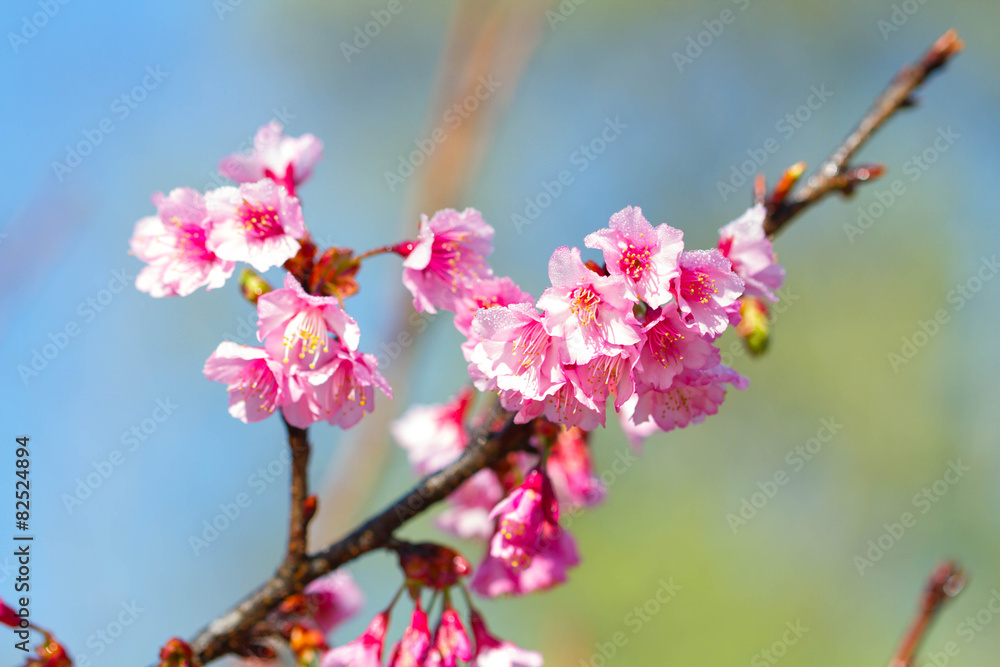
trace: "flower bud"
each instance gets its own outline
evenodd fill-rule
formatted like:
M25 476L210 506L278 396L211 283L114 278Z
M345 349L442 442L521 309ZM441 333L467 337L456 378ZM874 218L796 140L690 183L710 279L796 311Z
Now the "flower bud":
M743 338L751 355L757 356L765 352L769 343L770 325L768 319L768 308L759 297L746 296L741 299L740 311L742 318L741 322L736 327L738 335Z
M249 302L255 305L257 304L258 297L272 291L272 287L264 279L251 269L248 268L243 270L239 278L239 283L242 294Z

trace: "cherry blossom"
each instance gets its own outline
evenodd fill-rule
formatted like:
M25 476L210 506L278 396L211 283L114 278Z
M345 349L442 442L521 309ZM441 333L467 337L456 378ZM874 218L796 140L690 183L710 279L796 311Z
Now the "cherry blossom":
M268 180L246 183L237 187L223 187L206 193L205 200L212 225L206 246L222 259L247 262L260 272L282 264L298 252L300 245L298 239L306 234L298 199L289 195L285 189Z
M403 637L395 646L389 660L388 667L420 667L427 657L431 647L431 638L427 615L422 608L420 601L417 598L410 624L404 631Z
M764 204L757 204L749 209L741 216L719 230L720 236L718 248L732 263L732 269L745 281L745 295L763 297L773 301L779 300L773 291L780 289L785 277L785 270L777 261L771 242L765 233L763 226L766 215Z
M258 298L258 339L263 342L273 357L280 358L285 365L291 362L297 367L313 369L324 364L335 356L337 347L341 345L351 350L356 350L360 339L360 331L356 321L343 310L335 297L326 297L307 294L294 276L286 274L283 288L274 290Z
M679 310L685 322L697 328L702 334L714 337L719 335L731 324L727 310L743 293L744 285L740 277L733 272L731 263L716 249L683 252L680 259L681 275L671 283Z
M475 667L542 667L544 661L540 653L521 648L510 642L499 640L489 632L481 615L474 608L471 613L471 625L476 644Z
M461 212L450 209L439 211L428 219L426 215L421 219L418 241L404 261L403 282L414 298L414 306L418 312L436 313L438 308L453 311L459 310L467 297L465 291L475 282L493 274L485 259L492 251L493 228L483 221L480 213L474 209L468 208Z
M234 271L235 262L221 259L206 246L211 225L203 195L189 188L178 188L165 195L156 192L151 199L158 210L158 215L143 218L137 222L130 243L131 253L147 264L137 276L136 288L154 297L185 296L203 286L209 290L221 287Z
M219 170L222 175L238 183L252 183L266 178L284 187L290 195L296 196L296 186L308 179L316 163L322 158L323 143L311 133L296 137L285 136L282 124L274 120L257 130L254 142L254 147L251 153L235 153L221 160Z
M609 228L599 230L585 237L585 246L603 251L607 269L611 275L623 276L630 298L641 298L648 306L655 308L668 303L673 297L669 289L670 281L679 275L678 261L683 248L683 233L665 224L654 227L644 217L640 208L629 206L611 216Z
M537 307L545 311L545 327L550 334L563 339L567 363L584 363L598 355L613 351L614 346L632 345L640 341L639 326L632 312L633 304L627 297L627 288L622 276L601 276L586 266L582 260L579 249L563 246L554 252L549 263L549 276L553 286L545 290L537 303Z
M458 661L468 661L472 659L471 644L458 612L448 605L443 612L440 623L435 633L434 642L434 651L439 658L441 667L456 667Z
M381 659L384 643L389 621L389 611L383 611L375 616L364 633L359 637L348 644L332 649L326 653L321 660L320 667L381 667Z

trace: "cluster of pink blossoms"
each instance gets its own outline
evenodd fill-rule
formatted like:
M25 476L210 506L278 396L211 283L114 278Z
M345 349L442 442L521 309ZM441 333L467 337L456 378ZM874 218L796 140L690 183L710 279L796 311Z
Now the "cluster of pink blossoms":
M584 245L603 252L604 266L584 261L578 248L558 247L548 263L551 284L536 301L508 278L495 277L485 258L492 249L493 230L475 210L441 212L421 223L419 243L405 262L404 280L418 310L446 309L455 312L455 325L468 339L462 347L477 389L498 392L503 407L516 413L516 422L525 423L542 416L552 422L590 430L603 425L609 398L630 433L647 433L652 429L668 430L699 422L718 411L728 385L744 388L747 381L722 363L714 341L730 326L740 322L740 298L745 295L773 299L785 275L762 228L764 208L759 205L722 229L718 249L684 251L682 232L663 224L653 227L636 207L628 207L610 217L610 225L587 236Z
M574 539L560 523L560 507L574 510L600 502L605 490L593 471L587 432L604 424L608 402L620 413L623 428L636 446L655 431L684 427L717 412L729 384L743 389L748 381L723 364L715 340L729 327L740 322L741 297L773 299L785 275L763 230L764 207L756 206L721 230L717 249L684 251L682 232L663 224L653 227L635 206L612 215L609 226L585 237L585 246L603 252L604 266L583 259L579 248L556 249L548 265L551 284L536 301L508 278L495 277L486 262L493 230L472 210L424 219L421 226L422 255L405 281L419 310L441 308L455 311L454 325L468 338L462 348L476 389L497 392L503 408L515 413L514 423L534 425L533 443L541 458L522 452L508 456L501 467L479 471L448 498L448 508L437 518L438 526L461 537L482 539L487 553L472 577L471 590L485 596L528 593L561 584L580 559ZM472 396L469 388L442 406L414 406L394 425L393 433L419 474L429 474L458 458L467 446L466 415Z
M186 187L152 196L159 215L139 220L130 244L133 254L148 264L137 277L137 288L154 296L184 296L203 286L210 290L221 286L234 271L236 262L245 262L260 272L281 265L296 256L307 233L295 188L307 178L322 154L322 144L314 136L286 137L277 121L258 130L252 155L236 154L221 160L220 172L241 185L215 189L203 195ZM280 409L288 423L303 428L322 420L348 429L374 409L375 388L391 397L391 389L378 371L375 356L358 352L360 332L356 322L343 310L337 297L307 294L298 279L288 273L283 286L257 298L259 348L223 341L205 363L205 377L228 385L231 415L245 422L259 421Z
M561 517L602 501L606 489L593 471L588 432L605 424L609 402L635 447L655 431L685 427L717 412L729 385L742 389L748 381L723 364L715 340L739 321L747 300L774 300L785 275L763 230L765 208L759 204L720 230L717 249L685 251L682 232L665 224L651 225L636 206L612 214L609 225L585 237L584 246L603 254L603 264L584 259L579 248L556 248L547 266L551 284L536 301L507 277L495 276L488 262L494 231L475 209L445 210L421 218L417 238L355 257L349 249L329 248L317 261L295 192L321 157L322 145L314 136L286 137L276 122L259 129L253 154L228 156L220 171L239 184L201 194L185 187L152 197L158 214L138 221L131 242L132 252L147 265L137 278L137 287L153 296L181 296L222 286L241 261L261 272L283 264L289 271L281 288L255 291L260 348L223 342L204 364L205 377L227 384L231 415L245 422L259 421L279 409L290 426L304 428L322 419L348 429L374 409L375 388L391 398L391 389L378 371L375 356L359 352L360 329L340 300L358 290L353 278L363 257L390 251L404 257L402 279L418 312L450 311L465 340L461 348L476 390L497 393L500 404L529 430L528 447L475 474L450 495L437 523L444 531L483 542L485 557L474 570L461 555L438 545L405 545L397 548L414 608L410 624L389 655L388 667L455 667L460 661L484 667L540 667L542 656L491 636L479 612L469 603L471 637L448 596L461 578L471 574L470 589L481 596L520 595L561 585L580 560L576 543ZM287 600L269 619L302 661L323 667L380 666L392 604L353 642L330 649L324 635L360 606L360 591L335 574ZM413 406L392 428L418 474L429 474L457 460L469 445L467 426L475 393L468 386L444 406ZM425 587L444 600L434 633L420 596Z

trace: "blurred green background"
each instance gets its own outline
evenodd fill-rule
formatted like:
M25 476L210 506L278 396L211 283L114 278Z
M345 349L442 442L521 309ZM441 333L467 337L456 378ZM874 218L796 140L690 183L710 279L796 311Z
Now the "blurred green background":
M859 156L889 166L885 178L846 201L828 201L798 220L775 245L789 277L768 355L732 361L752 382L702 425L653 438L621 475L611 467L626 445L616 424L595 436L596 465L611 481L607 502L572 522L584 561L568 585L543 595L483 604L495 633L544 652L548 665L885 665L914 610L926 574L941 557L955 557L972 572L970 584L930 632L925 657L956 641L960 654L917 664L994 665L1000 650L1000 618L983 610L1000 586L997 282L977 273L998 247L1000 6L993 2L582 2L546 19L544 4L515 5L535 19L500 35L494 49L506 69L468 172L475 175L447 204L478 207L497 230L493 267L537 296L546 285L546 260L556 245L575 245L625 205L640 205L649 219L682 228L690 247L714 246L718 227L741 213L751 198L748 183L724 198L718 186L771 137L780 147L760 168L772 181L793 161L817 163L842 139L895 71L951 26L967 41L967 51L921 91L922 107L894 119ZM61 5L39 30L2 53L5 187L0 196L0 352L4 377L3 433L32 435L36 543L34 616L97 665L149 665L167 637L190 635L270 575L284 547L287 469L205 551L194 554L189 539L284 449L280 422L245 426L226 415L224 390L201 377L202 362L224 336L236 337L252 313L233 287L176 300L153 300L128 287L88 320L78 305L100 295L121 267L134 276L140 265L125 254L134 221L152 212L148 193L180 186L212 187L215 165L278 113L291 134L314 133L326 143L325 159L301 191L307 222L320 242L364 249L399 240L433 187L420 171L402 187L388 188L385 175L442 121L435 98L466 65L445 55L459 3L411 2L348 60L343 49L386 3L187 1L151 6L120 2ZM396 496L413 481L401 451L315 427L313 484L330 495L314 528L326 541ZM395 371L396 401L379 400L379 420L400 414L410 402L444 401L466 376L450 317L438 317ZM362 270L362 292L347 305L361 323L366 352L395 337L403 301L397 260L378 257ZM166 397L180 406L84 503L68 510L64 498ZM353 638L398 587L399 575L388 555L374 554L349 567L369 595L365 613L334 635L339 643ZM115 127L71 173L57 173L52 164L109 116ZM70 321L82 332L35 377L17 370ZM564 169L573 171L572 183L520 231L512 220ZM112 105L144 78L147 67L169 73L125 118ZM615 118L628 127L581 171L578 151ZM40 4L10 1L0 11L6 32L21 35ZM843 426L807 462L793 453L818 434L824 419ZM781 122L806 102L815 86L833 92L803 123ZM99 637L132 601L142 610L118 638ZM357 464L365 487L339 497L328 487L352 478ZM407 537L437 536L426 516L403 531ZM860 573L858 563L880 539L890 547ZM906 511L916 518L898 539L887 533ZM949 318L929 336L919 334L940 308ZM733 529L744 500L764 506ZM664 582L680 587L666 604L654 603ZM969 469L953 484L939 481L958 462ZM12 577L0 568L0 597L12 597ZM942 151L933 142L949 128L957 138ZM863 235L850 233L865 211L873 217ZM21 657L3 641L0 662L10 664ZM931 150L935 161L922 170L912 159ZM909 340L917 354L892 367ZM899 179L904 192L888 204L889 185ZM781 470L789 481L775 489L767 484ZM782 647L788 624L802 637ZM480 546L462 545L476 561ZM960 284L978 291L958 298Z

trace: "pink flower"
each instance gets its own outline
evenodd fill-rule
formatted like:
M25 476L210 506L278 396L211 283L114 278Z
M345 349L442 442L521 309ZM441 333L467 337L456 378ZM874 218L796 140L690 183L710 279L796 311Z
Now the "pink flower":
M717 249L704 251L700 250L684 252L680 258L681 276L673 281L672 286L681 315L686 323L695 327L703 334L715 337L722 333L729 325L729 317L726 308L734 303L742 294L744 286L742 280L732 271L731 264Z
M161 193L153 194L153 202L158 210L158 215L144 218L137 222L130 244L131 252L139 259L148 264L136 278L136 288L154 297L185 296L202 286L211 289L221 287L234 270L235 262L222 260L206 247L211 222L208 217L205 201L201 194L189 188L177 188L165 196Z
M356 352L343 347L338 347L332 359L323 366L307 374L307 381L313 388L318 409L314 420L325 419L331 424L346 429L354 426L368 413L373 412L376 387L391 400L392 394L391 387L377 369L377 358L373 355Z
M438 528L462 538L488 540L494 533L495 525L490 516L492 509L504 496L502 487L493 470L482 470L474 475L449 496L446 502L448 507L435 518L435 524Z
M502 406L506 409L517 413L514 419L514 423L527 423L533 419L544 415L549 421L569 427L577 426L585 430L592 430L605 424L605 407L596 405L575 383L577 378L567 373L560 382L553 385L545 396L536 400L515 391L501 391L499 395Z
M470 640L462 623L459 614L448 605L442 614L441 622L436 631L434 641L434 648L440 659L440 667L456 667L457 661L468 661L472 659Z
M523 303L533 303L534 299L531 295L523 291L508 277L491 277L472 282L456 301L454 323L459 332L466 336L470 335L472 323L479 309Z
M322 156L323 143L310 133L297 137L288 137L283 134L283 126L276 119L259 129L255 137L253 150L250 154L236 153L228 156L221 161L219 167L221 174L238 183L252 183L266 178L285 188L291 196L295 196L297 185L308 179L315 165Z
M450 401L442 405L425 406L417 405L410 407L402 417L391 425L390 429L394 438L407 452L411 466L418 474L426 475L441 469L456 459L465 448L468 442L468 435L464 427L465 414L472 398L472 390L467 388L462 390Z
M632 312L633 304L626 296L627 288L622 276L601 276L588 268L582 261L579 249L564 246L554 251L549 264L549 276L553 286L544 291L536 306L545 311L544 321L546 329L551 335L563 338L568 363L584 363L598 355L612 350L614 346L632 345L640 341L639 326Z
M698 372L687 371L676 377L670 388L666 391L650 388L640 390L633 417L633 424L639 425L651 420L661 429L665 431L685 427L691 423L701 423L706 416L716 414L725 396L727 383L744 390L749 382L733 370L720 364L714 368Z
M266 179L255 183L246 183L236 187L224 187L208 192L205 196L208 212L213 224L208 239L208 247L220 257L227 260L247 262L260 272L282 264L298 252L300 245L297 239L305 235L305 228L298 200L287 193L285 189Z
M326 634L349 618L355 615L363 607L364 597L360 589L348 572L339 570L315 580L305 587L303 592L308 610L322 633Z
M630 298L641 298L648 306L655 308L667 303L673 298L669 288L670 281L679 275L678 260L683 247L683 232L663 224L654 228L643 216L640 208L629 206L611 216L609 228L602 229L585 237L585 246L603 251L607 269L611 275L623 276Z
M360 330L355 320L342 310L336 297L315 296L306 293L298 281L290 274L286 274L284 287L259 296L257 304L259 321L258 337L274 358L280 358L286 365L291 361L296 368L314 369L325 364L336 355L336 348L342 345L351 350L356 350L360 339ZM331 336L339 340L334 340L331 348Z
M395 647L389 661L389 667L420 667L428 655L431 645L431 637L426 613L424 612L419 599L415 601L415 606L410 624L406 629L401 640Z
M513 569L502 559L488 553L476 571L469 587L478 594L488 597L494 597L502 595L524 595L535 591L544 590L565 582L568 570L580 563L575 543L571 535L557 524L547 523L543 524L536 551L529 565L525 568L518 570Z
M699 370L714 362L718 364L719 352L693 325L687 325L676 310L670 309L654 315L645 327L645 340L640 351L637 378L644 384L664 390L671 386L675 377L685 369Z
M501 559L512 569L517 570L525 568L530 562L536 551L544 523L558 523L558 504L549 479L544 473L536 469L531 471L522 485L517 488L495 506L490 515L491 520L499 517L498 529L491 542L490 555Z
M390 616L386 610L375 616L364 633L355 640L346 645L332 649L325 654L321 662L321 667L381 667L381 657Z
M551 449L545 466L560 503L578 507L594 505L601 501L605 494L604 486L598 478L593 475L590 451L587 441L589 434L578 427L561 428Z
M270 416L275 409L285 404L288 396L287 384L284 378L280 362L271 359L264 349L240 345L230 342L222 342L205 363L203 374L210 380L226 383L230 398L230 415L246 423L258 421Z
M544 661L540 653L523 649L507 641L502 641L490 634L481 615L474 608L471 613L471 625L476 642L475 667L542 667Z
M404 260L403 282L414 298L414 306L418 312L437 313L437 307L457 312L469 286L479 279L491 276L492 271L484 258L492 252L493 228L482 220L481 214L474 209L468 208L461 212L450 209L439 211L429 219L422 215L418 243Z
M586 399L585 404L591 404L602 413L609 397L613 397L616 410L634 394L635 383L633 376L633 370L639 358L639 349L635 346L629 346L598 355L586 362L566 369L566 374L574 379L574 384Z
M549 334L535 308L529 304L515 304L505 307L497 307L479 311L473 323L472 332L481 339L473 358L471 374L475 377L475 370L493 381L495 387L515 392L530 399L540 399L549 394L555 384L565 381L559 362L558 351L553 336Z
M785 275L785 270L777 261L770 240L764 232L763 224L767 213L762 204L758 204L744 212L742 216L720 229L719 251L732 262L732 269L745 281L745 295L763 297L773 301L779 300L773 291L781 288Z

